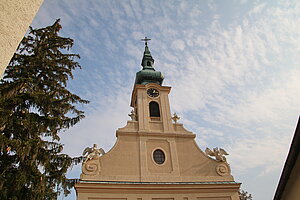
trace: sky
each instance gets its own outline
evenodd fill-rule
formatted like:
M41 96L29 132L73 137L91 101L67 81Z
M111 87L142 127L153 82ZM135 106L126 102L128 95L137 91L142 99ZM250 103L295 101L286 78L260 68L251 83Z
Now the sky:
M91 103L82 107L86 114L86 118L73 127L60 134L65 153L75 156L80 156L84 148L96 143L106 151L110 150L116 140L115 131L119 128L124 127L129 119L131 93L134 85L135 73L141 69L140 65L144 49L144 43L139 40L146 36L152 39L148 44L155 63L155 69L161 71L165 77L163 85L172 87L170 98L171 111L177 113L181 118L179 122L184 124L185 128L196 134L196 141L201 149L217 147L223 148L230 154L227 159L236 182L242 183L242 189L250 192L255 200L264 200L273 198L290 145L299 116L300 106L300 44L300 1L272 0L267 1L254 0L202 1L150 0L90 0L86 1L74 0L45 0L31 25L36 29L53 24L56 19L60 17L63 28L60 35L73 38L75 44L71 52L80 54L81 69L74 72L74 80L69 81L68 88ZM82 166L74 166L68 173L69 178L79 178ZM67 197L60 197L60 199L75 199L75 191Z

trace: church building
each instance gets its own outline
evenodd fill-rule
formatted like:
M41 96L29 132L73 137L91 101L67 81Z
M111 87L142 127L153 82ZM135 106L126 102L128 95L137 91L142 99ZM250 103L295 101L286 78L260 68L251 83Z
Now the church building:
M195 140L196 135L184 128L182 124L177 122L179 118L176 114L172 115L170 109L169 94L172 88L168 86L163 86L163 77L162 73L154 69L154 61L149 50L147 42L149 39L145 37L145 48L142 60L142 70L136 73L135 83L132 93L130 105L133 109L130 115L131 119L127 123L125 127L117 129L116 134L117 140L114 146L106 153L95 147L90 148L86 159L82 166L82 173L78 182L75 186L78 200L102 199L119 200L239 200L238 192L241 184L235 182L231 173L230 167L225 158L226 152L222 149L216 148L212 150L208 149L204 152L199 148Z

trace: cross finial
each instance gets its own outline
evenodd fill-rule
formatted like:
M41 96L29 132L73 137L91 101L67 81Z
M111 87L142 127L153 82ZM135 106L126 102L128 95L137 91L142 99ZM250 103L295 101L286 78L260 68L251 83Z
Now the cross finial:
M145 45L147 46L147 41L151 40L151 39L146 37L142 39L141 40L141 41L145 41Z
M175 113L174 112L172 119L175 123L176 125L177 123L177 121L181 118Z

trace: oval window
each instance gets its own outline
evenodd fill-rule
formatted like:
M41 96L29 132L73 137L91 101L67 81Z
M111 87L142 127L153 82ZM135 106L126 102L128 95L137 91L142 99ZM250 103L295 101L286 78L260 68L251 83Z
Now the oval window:
M165 155L163 151L159 149L155 150L153 153L153 157L154 161L158 164L163 164L165 161Z

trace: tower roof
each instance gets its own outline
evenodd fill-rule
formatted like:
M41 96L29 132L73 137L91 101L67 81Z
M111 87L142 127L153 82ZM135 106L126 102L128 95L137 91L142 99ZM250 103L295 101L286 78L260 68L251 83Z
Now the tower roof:
M161 72L160 71L156 71L153 66L154 64L154 60L151 55L147 42L147 41L152 40L146 37L141 41L145 41L145 48L142 60L141 66L144 67L140 71L136 73L136 77L135 84L140 84L145 85L149 83L155 83L161 85L162 85L162 83L164 78Z

